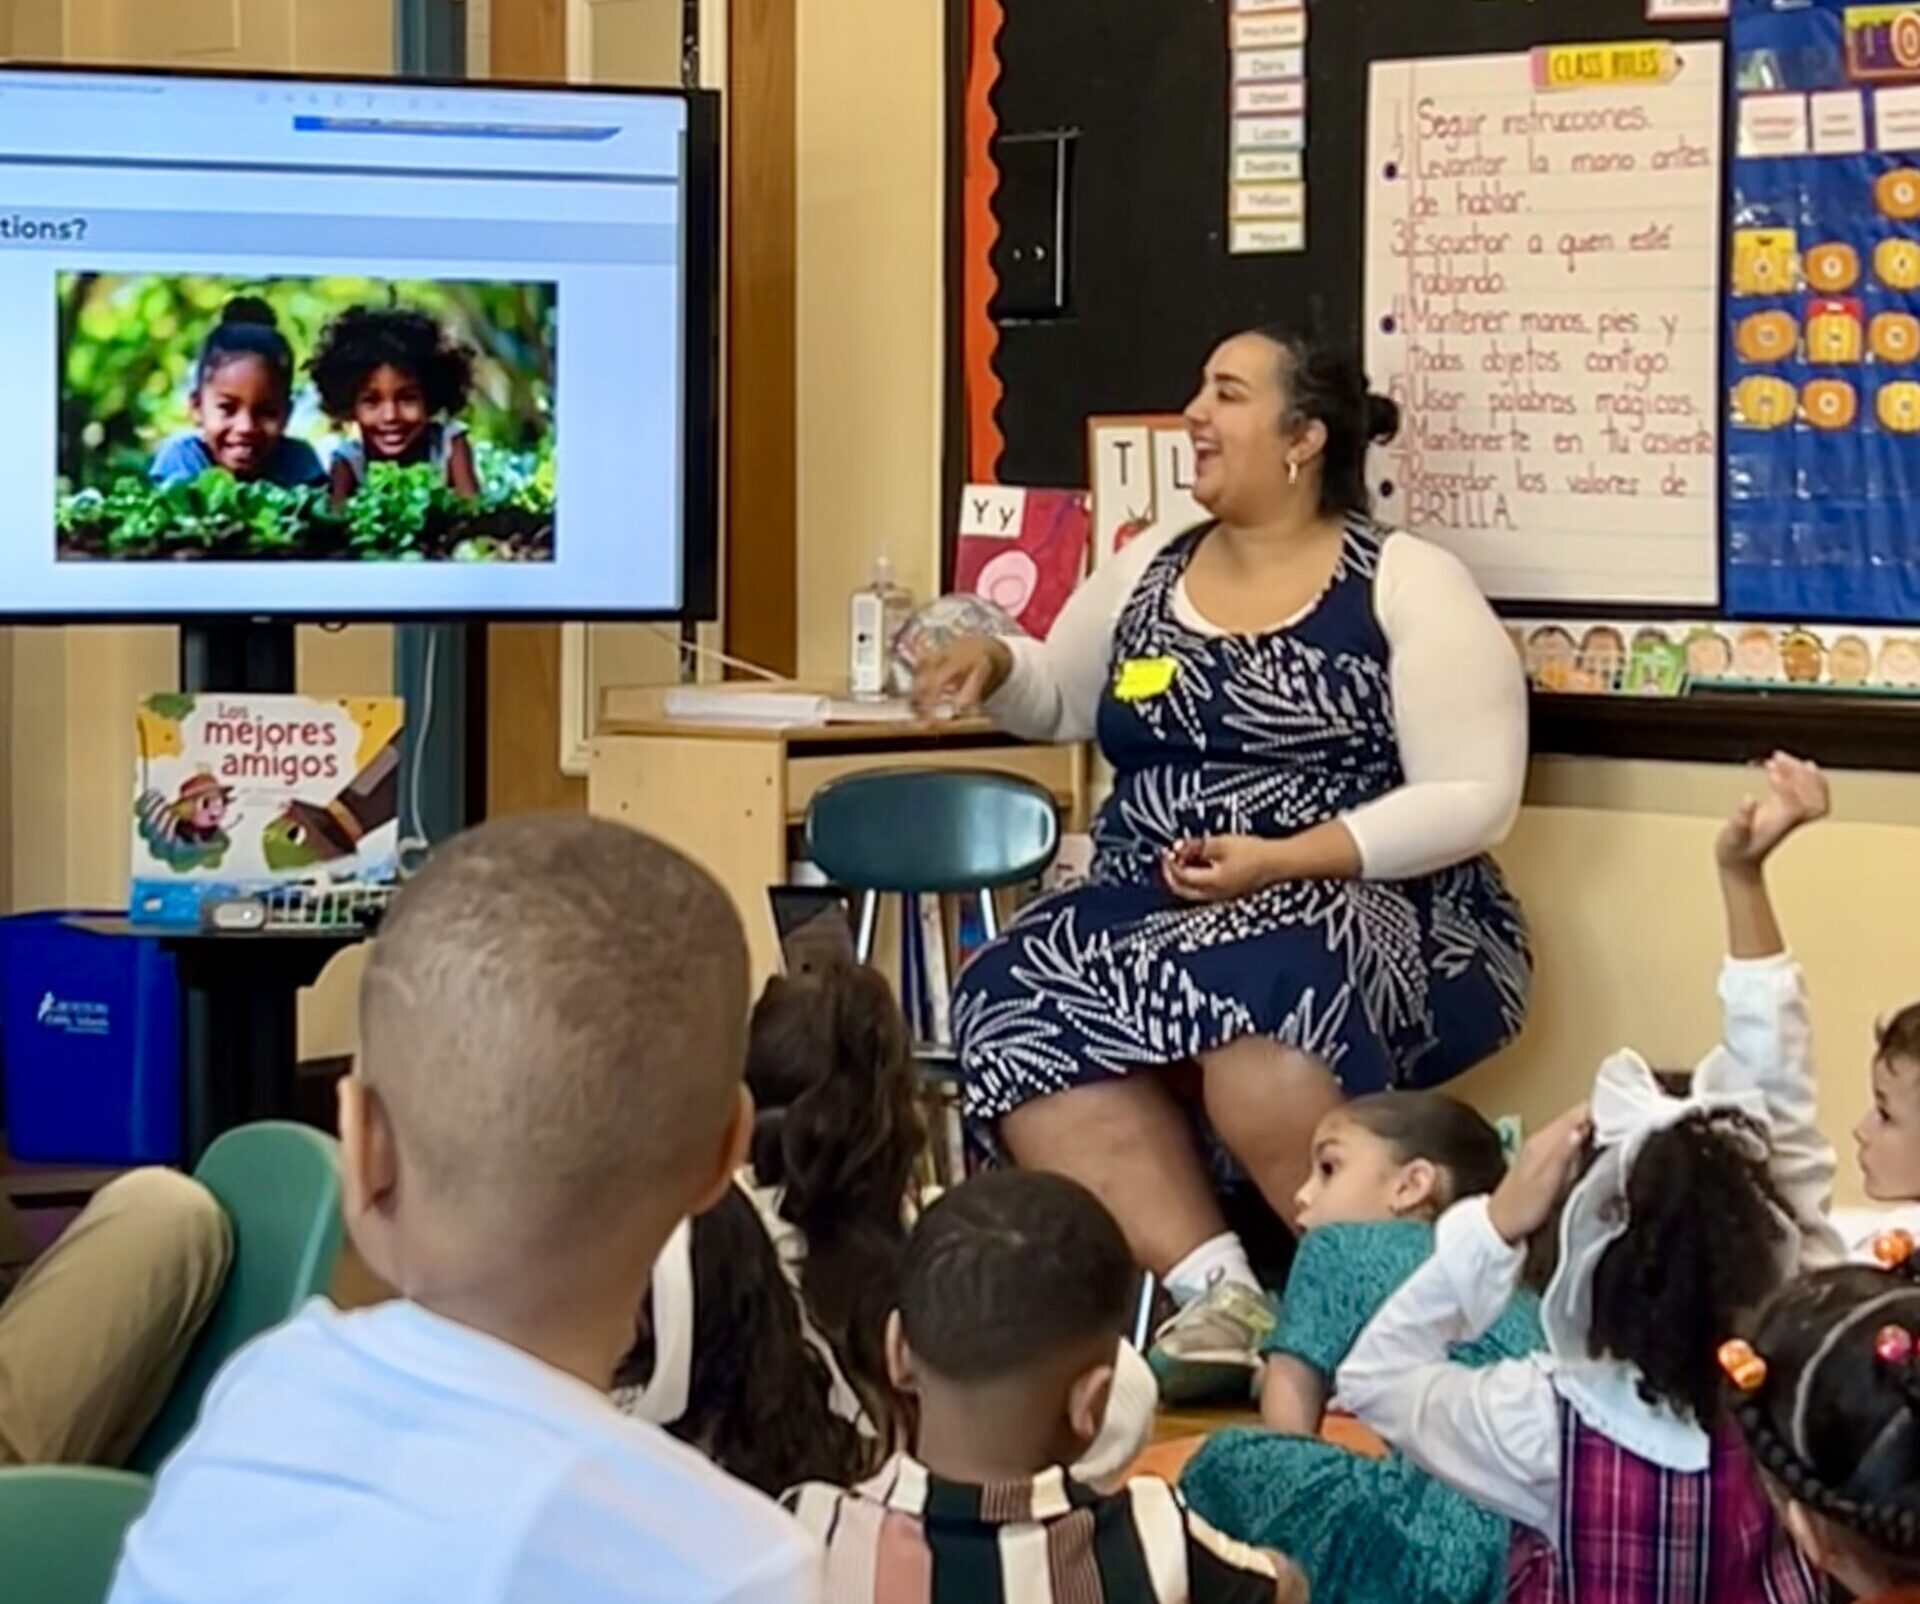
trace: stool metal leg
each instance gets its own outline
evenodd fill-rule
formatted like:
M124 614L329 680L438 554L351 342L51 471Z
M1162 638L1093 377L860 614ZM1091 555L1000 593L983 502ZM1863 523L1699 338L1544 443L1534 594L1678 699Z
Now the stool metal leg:
M979 906L985 939L991 941L997 939L1000 933L998 912L994 892L990 889L982 889L978 894Z
M1157 1292L1157 1280L1151 1271L1144 1271L1137 1299L1132 1336L1133 1345L1144 1354L1151 1348L1153 1338L1153 1313Z
M876 934L879 902L879 893L869 890L862 893L859 907L855 949L857 961L863 965L871 963Z

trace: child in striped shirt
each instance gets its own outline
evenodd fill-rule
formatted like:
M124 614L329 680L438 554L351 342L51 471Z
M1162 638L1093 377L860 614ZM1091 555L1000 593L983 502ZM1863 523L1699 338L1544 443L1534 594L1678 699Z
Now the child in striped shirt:
M789 1495L788 1506L828 1547L827 1604L920 1604L961 1597L983 1604L1050 1604L1054 1600L1100 1599L1105 1604L1305 1604L1306 1586L1290 1562L1227 1540L1189 1512L1166 1482L1144 1477L1107 1496L1068 1474L1106 1425L1136 1272L1116 1222L1090 1193L1062 1177L1019 1171L983 1175L930 1207L908 1244L898 1309L887 1324L887 1361L893 1380L918 1406L916 1453L897 1456L874 1479L851 1491L811 1483Z

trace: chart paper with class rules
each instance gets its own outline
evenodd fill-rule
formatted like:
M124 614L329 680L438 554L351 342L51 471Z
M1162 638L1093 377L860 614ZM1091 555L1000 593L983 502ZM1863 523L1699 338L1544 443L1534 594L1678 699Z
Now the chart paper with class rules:
M1638 41L1498 55L1374 63L1370 76L1366 260L1366 361L1373 384L1402 405L1402 434L1373 455L1371 475L1382 519L1455 549L1499 602L1714 605L1719 599L1719 366L1723 48Z

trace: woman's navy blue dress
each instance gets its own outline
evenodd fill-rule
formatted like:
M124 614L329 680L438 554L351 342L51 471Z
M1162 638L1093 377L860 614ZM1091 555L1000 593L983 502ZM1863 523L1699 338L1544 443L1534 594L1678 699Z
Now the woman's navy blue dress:
M1160 879L1161 852L1178 840L1216 833L1284 837L1341 815L1402 786L1386 640L1372 601L1384 533L1366 519L1351 519L1335 573L1316 605L1290 624L1257 636L1206 635L1182 623L1173 606L1181 574L1205 527L1173 540L1148 566L1115 625L1111 672L1098 714L1098 742L1115 771L1114 791L1096 820L1091 883L1038 902L966 967L955 993L954 1026L970 1119L989 1124L1027 1101L1148 1068L1180 1063L1247 1036L1264 1036L1326 1062L1349 1095L1444 1082L1511 1040L1525 1017L1532 971L1523 917L1491 860L1483 857L1407 882L1297 880L1222 904L1180 903Z

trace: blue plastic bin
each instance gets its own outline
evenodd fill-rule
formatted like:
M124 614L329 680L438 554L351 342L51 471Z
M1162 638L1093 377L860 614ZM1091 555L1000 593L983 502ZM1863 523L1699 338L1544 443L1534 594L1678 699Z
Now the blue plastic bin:
M0 918L0 1058L4 1064L7 1146L14 1157L24 1161L122 1166L178 1162L182 1151L180 1012L173 957L153 938L83 929L80 920L120 916L48 912Z

